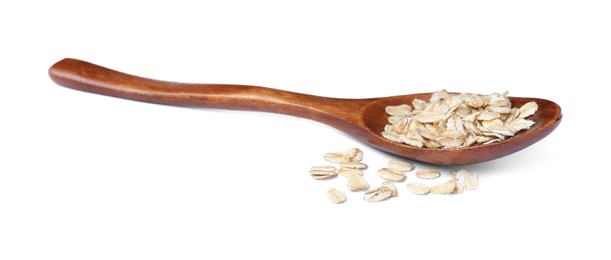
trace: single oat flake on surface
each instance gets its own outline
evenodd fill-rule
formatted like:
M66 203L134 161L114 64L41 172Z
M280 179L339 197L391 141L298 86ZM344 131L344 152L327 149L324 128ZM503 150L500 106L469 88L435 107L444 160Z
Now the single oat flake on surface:
M328 153L323 156L324 159L330 162L338 164L342 164L362 161L363 157L363 153L360 149L356 148L353 148L342 151L343 152L338 152Z
M464 169L462 169L457 172L455 172L451 173L451 176L459 183L460 183L463 188L467 190L473 190L477 189L479 185L478 178L477 174L468 171Z
M406 177L405 173L401 171L391 168L383 168L377 171L378 176L386 180L391 181L399 182L404 180Z
M381 201L386 199L392 195L392 190L387 187L382 186L368 191L364 193L364 199L369 202L376 202Z
M413 164L408 162L403 161L391 160L393 161L389 161L388 165L389 167L387 168L395 169L404 172L409 172L413 170L415 168Z
M330 201L337 204L340 204L346 201L347 199L347 198L346 194L334 188L327 190L327 196Z
M429 187L423 184L419 183L408 183L406 186L409 191L415 194L420 195L425 195L429 193L430 191Z
M440 177L441 174L439 170L435 169L424 169L426 170L422 170L418 171L415 173L416 177L423 179L434 179Z
M347 188L351 191L366 190L370 187L369 186L368 182L366 181L364 177L358 174L352 174L347 177Z
M357 169L351 168L341 167L338 171L337 173L342 176L347 177L350 175L355 174L363 175L364 174L363 169Z
M332 166L315 166L310 168L309 172L312 178L317 179L324 179L331 178L337 176L336 167Z
M342 163L341 166L341 167L353 169L364 169L368 168L368 165L364 163L360 162L350 162L346 163Z
M430 193L439 194L446 194L451 193L455 190L456 186L456 180L454 179L452 179L448 181L434 186L430 188Z
M381 186L384 187L389 188L387 189L391 190L391 197L397 197L398 195L398 190L394 183L395 182L389 181L384 181Z

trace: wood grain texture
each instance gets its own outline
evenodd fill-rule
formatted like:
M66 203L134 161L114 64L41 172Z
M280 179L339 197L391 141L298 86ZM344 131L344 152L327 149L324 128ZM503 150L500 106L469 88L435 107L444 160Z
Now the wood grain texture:
M532 127L507 140L487 145L450 149L437 149L417 148L389 141L380 135L387 121L386 106L410 103L415 98L426 100L430 99L431 93L424 93L380 98L362 99L343 99L323 97L255 86L220 84L192 84L161 81L134 76L109 69L83 61L67 58L56 63L49 70L50 77L59 85L79 90L126 99L170 105L194 107L260 111L278 113L311 119L332 126L353 136L379 149L408 158L434 164L453 165L462 165L482 162L505 156L523 149L545 137L557 127L562 117L561 108L555 103L546 99L510 97L513 106L518 107L529 101L537 101L540 110L529 119L536 122Z

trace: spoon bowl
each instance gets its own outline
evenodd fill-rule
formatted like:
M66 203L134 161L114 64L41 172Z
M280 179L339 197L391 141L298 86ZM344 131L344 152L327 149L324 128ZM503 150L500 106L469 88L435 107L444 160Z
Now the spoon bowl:
M440 149L418 148L384 139L381 134L387 122L385 107L391 105L410 104L414 98L428 100L433 93L425 93L366 99L344 99L323 97L255 86L219 84L189 84L154 80L131 75L109 69L83 61L67 58L56 63L49 70L49 75L57 84L74 89L121 98L154 103L181 106L260 111L286 114L306 118L330 125L346 133L379 149L404 157L433 164L448 165L462 165L483 162L502 157L526 148L550 134L559 124L562 117L561 108L555 103L549 100L534 98L508 97L515 108L531 101L536 101L540 109L528 119L536 122L531 128L520 132L515 136L506 140L490 144L460 148Z
M505 156L526 148L545 137L557 127L561 120L561 108L555 103L548 100L536 98L509 97L513 107L520 107L527 102L536 101L540 109L529 118L536 123L529 128L520 132L515 136L502 141L489 144L458 148L433 149L429 148L419 148L391 141L380 135L387 123L385 107L390 105L411 104L413 99L429 100L433 93L421 93L408 95L379 98L364 110L363 115L365 126L373 135L366 142L379 149L408 158L433 164L448 165L463 165L484 162Z

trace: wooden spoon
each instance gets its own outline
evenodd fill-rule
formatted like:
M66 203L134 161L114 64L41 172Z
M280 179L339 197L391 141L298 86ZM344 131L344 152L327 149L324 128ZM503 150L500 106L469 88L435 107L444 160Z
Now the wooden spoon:
M546 99L510 97L513 107L519 107L529 101L536 101L539 106L539 110L530 119L536 122L530 129L521 132L512 138L491 144L449 149L438 149L418 148L390 141L380 135L388 121L385 107L389 105L410 104L415 97L427 101L432 93L426 93L367 99L344 99L315 96L256 86L216 84L190 84L160 81L129 75L102 67L83 61L67 58L53 65L49 70L50 77L59 85L84 91L127 99L180 106L261 111L285 114L306 118L330 125L379 149L404 157L433 164L452 165L461 165L478 163L505 156L523 149L550 134L561 122L561 108L555 103Z

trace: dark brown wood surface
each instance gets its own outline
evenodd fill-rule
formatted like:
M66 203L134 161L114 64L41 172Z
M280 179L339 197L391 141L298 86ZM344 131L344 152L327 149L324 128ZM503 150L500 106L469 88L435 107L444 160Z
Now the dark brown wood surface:
M389 141L380 135L387 121L387 115L384 108L389 105L410 104L414 98L429 100L431 93L426 93L367 99L345 99L329 98L255 86L219 84L191 84L161 81L139 77L104 68L87 62L74 59L64 59L53 65L49 70L49 75L57 84L74 89L121 98L154 103L180 106L273 112L311 119L332 126L353 136L379 149L408 158L433 164L452 165L474 164L505 156L523 149L545 137L557 127L562 117L561 108L555 103L546 99L510 97L512 104L517 107L529 101L537 101L540 110L529 119L536 122L532 127L507 140L487 145L450 149L437 149L417 148ZM272 143L276 140L268 140Z

